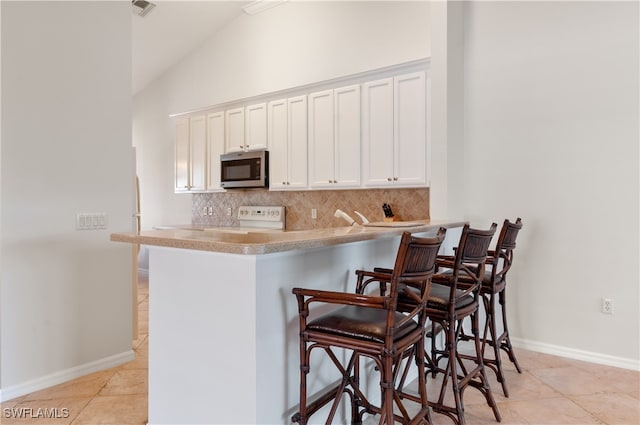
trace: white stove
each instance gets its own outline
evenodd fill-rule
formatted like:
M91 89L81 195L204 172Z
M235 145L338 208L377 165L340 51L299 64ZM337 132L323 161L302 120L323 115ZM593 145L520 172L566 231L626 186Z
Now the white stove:
M280 232L285 230L285 206L239 206L237 216L240 226L215 227L203 229L206 231L236 233L263 232Z

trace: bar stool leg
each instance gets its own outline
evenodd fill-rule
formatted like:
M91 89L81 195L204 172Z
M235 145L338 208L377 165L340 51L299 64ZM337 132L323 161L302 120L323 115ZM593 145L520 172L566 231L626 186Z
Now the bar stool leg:
M302 359L300 367L300 399L299 412L292 417L292 421L296 422L300 425L307 425L307 376L309 372L309 354L306 349L306 343L304 338L300 338L300 359Z
M501 416L489 385L484 366L483 353L482 354L478 326L478 312L471 314L472 324L472 330L474 337L476 352L476 357L478 365L481 386L473 383L484 395L494 414L496 421L501 422ZM472 384L470 380L468 384Z
M425 348L424 343L419 343L421 344L416 344L416 355L415 359L418 370L418 376L419 394L421 402L422 412L424 412L424 419L427 424L432 424L432 422L427 394L426 385L426 380L425 365L423 360L425 357Z
M456 330L456 321L451 323L447 322L441 323L445 336L445 344L444 348L441 352L435 348L435 344L432 339L432 358L427 361L431 368L432 376L436 376L439 371L443 373L441 388L436 402L429 403L433 408L434 412L444 414L453 420L456 425L465 425L464 410L458 377L457 362L458 357L456 336L458 332ZM454 407L444 406L444 400L450 379L454 399ZM446 366L441 370L438 365L440 359L446 360ZM441 357L437 358L439 352Z
M393 402L394 404L393 394L394 388L392 376L393 372L392 362L392 358L390 354L383 356L382 366L380 372L381 373L380 384L382 395L382 410L379 424L393 425L394 420L393 415Z
M506 351L510 360L515 366L518 373L523 373L516 357L511 343L508 329L506 309L506 289L503 289L499 294L499 303L501 307L502 318L503 322L503 337L500 338L501 342L499 343L500 347Z
M443 372L443 379L438 399L437 401L428 403L433 407L434 412L446 415L457 425L467 425L464 413L463 393L468 386L472 386L480 391L493 411L496 421L501 422L501 416L489 385L482 354L483 348L480 337L478 312L470 314L472 330L470 335L466 335L468 339L473 339L475 355L465 355L458 353L457 341L463 340L461 334L464 320L460 319L450 323L446 321L442 323L446 338L444 350L439 352L447 362L444 369L432 368L432 372ZM445 395L451 379L451 390L453 392L454 406L448 406L444 404ZM471 369L466 368L463 359L469 360L475 363ZM435 363L427 361L427 365Z
M501 345L500 340L501 336L497 332L495 313L495 294L492 293L483 297L486 315L486 323L482 346L482 353L486 366L487 366L494 370L498 382L501 384L504 396L509 398L509 393L503 371L500 350ZM484 355L487 342L493 349L494 359L488 360Z

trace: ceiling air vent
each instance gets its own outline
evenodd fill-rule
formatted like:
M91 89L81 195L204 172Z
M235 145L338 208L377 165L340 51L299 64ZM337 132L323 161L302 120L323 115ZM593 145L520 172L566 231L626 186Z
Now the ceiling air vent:
M132 0L133 9L135 13L142 17L146 16L156 5L146 0Z
M245 13L249 15L254 15L261 12L271 8L280 5L288 0L256 0L242 7Z

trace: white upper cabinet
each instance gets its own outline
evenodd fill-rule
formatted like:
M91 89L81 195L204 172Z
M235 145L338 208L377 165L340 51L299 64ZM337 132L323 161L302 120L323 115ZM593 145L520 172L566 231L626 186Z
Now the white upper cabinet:
M394 136L393 77L380 80L364 83L363 88L363 164L364 184L368 186L384 186L393 184L394 170L393 154L394 150L393 141Z
M218 112L207 114L207 183L206 187L208 191L224 190L220 186L220 155L224 153L225 145L225 113L222 111Z
M260 103L239 108L230 109L225 112L226 117L225 150L227 153L254 150L267 149L267 103Z
M334 162L335 149L334 142L334 97L333 90L327 90L322 92L310 93L308 100L308 139L309 161L309 183L311 187L319 188L332 187L335 181Z
M174 145L175 149L174 153L175 157L175 192L181 192L188 191L189 187L189 119L186 118L176 120L174 127Z
M335 185L341 187L358 187L361 182L361 95L360 84L334 90L334 130L335 152L334 164L335 174Z
M176 121L174 129L175 133L175 192L181 192L205 191L207 169L206 164L207 140L205 115L200 115L189 118L183 118Z
M268 102L268 142L269 150L270 190L299 190L307 187L307 96L298 96L291 98Z
M309 95L309 166L310 186L316 188L356 187L360 185L360 85L353 85L343 88L313 93Z
M267 106L265 102L258 104L247 106L245 110L245 137L244 150L254 150L267 149L268 144L267 133Z
M426 88L424 71L363 83L363 165L364 185L368 187L401 186L423 186L427 185L426 156Z
M307 163L308 146L307 109L307 96L303 95L287 99L288 107L288 148L289 176L287 182L288 188L295 189L307 188L307 172L308 168Z
M396 182L401 185L408 186L422 186L427 184L426 141L426 96L425 75L424 71L400 76L394 78L394 165Z
M204 191L206 182L206 148L207 144L206 121L204 114L190 118L190 155L191 159L190 164L190 191Z
M245 150L245 107L237 108L225 111L225 152L237 152Z
M269 156L269 183L270 189L285 189L288 178L288 135L287 100L282 98L281 100L269 102L267 107L268 115L268 143L270 147Z
M267 96L263 95L240 101L214 106L199 115L195 112L175 118L175 192L184 192L225 190L220 187L220 155L224 153L269 150L269 189L281 190L405 187L426 187L429 183L429 95L430 73L427 59L388 68L284 90Z

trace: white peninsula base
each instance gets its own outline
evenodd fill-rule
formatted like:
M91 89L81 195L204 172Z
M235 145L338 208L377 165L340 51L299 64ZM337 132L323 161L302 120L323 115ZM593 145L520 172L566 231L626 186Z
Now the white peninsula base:
M149 306L149 425L190 424L290 424L292 415L298 410L299 394L299 349L297 303L291 292L293 286L353 292L355 285L354 270L393 265L400 236L321 247L258 255L245 255L154 246L149 246L150 269ZM327 360L318 379L310 382L310 395L339 378ZM368 386L374 394L377 390L377 375L371 372Z

